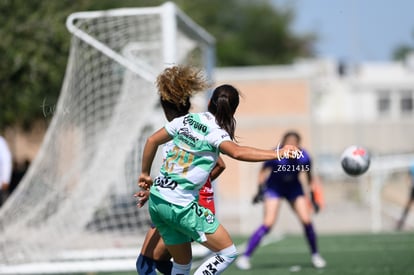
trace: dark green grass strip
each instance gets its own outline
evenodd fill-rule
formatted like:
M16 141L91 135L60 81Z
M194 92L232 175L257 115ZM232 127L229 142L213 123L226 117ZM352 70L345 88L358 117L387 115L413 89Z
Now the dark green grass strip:
M286 236L281 240L277 242L271 242L259 248L252 258L252 269L248 271L244 271L238 270L234 264L223 274L230 275L296 275L308 275L312 274L337 275L414 275L414 233L391 233L389 234L364 234L342 235L325 235L319 236L319 245L321 253L328 263L327 267L319 270L312 267L307 246L302 235L298 235ZM135 272L122 273L98 273L101 275L135 275ZM234 237L236 244L240 244L246 241L245 237ZM90 273L87 275L94 275L97 273Z

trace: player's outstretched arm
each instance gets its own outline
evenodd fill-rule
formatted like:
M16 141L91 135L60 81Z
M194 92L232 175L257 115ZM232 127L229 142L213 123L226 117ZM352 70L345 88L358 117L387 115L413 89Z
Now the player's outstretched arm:
M288 156L294 158L299 150L297 147L290 145L286 145L282 148L280 148L277 152L273 150L265 150L247 146L241 146L231 141L223 141L220 145L220 151L225 154L237 160L252 162L266 161L269 160L276 159L279 157L284 157Z
M163 144L167 142L172 139L164 128L161 128L148 138L143 151L142 160L142 165L141 174L138 181L138 185L143 189L148 190L152 183L150 176L151 169L153 161L159 145Z

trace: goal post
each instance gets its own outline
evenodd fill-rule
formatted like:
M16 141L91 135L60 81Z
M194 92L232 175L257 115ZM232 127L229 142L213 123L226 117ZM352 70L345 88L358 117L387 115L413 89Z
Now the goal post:
M196 66L205 71L207 77L211 82L214 65L214 38L194 22L173 3L168 2L158 7L132 8L73 13L67 19L67 28L72 35L70 52L64 80L55 112L40 149L28 172L15 191L0 210L0 274L22 274L80 272L99 271L134 270L141 243L150 223L147 208L138 209L133 195L137 190L136 182L140 171L140 158L145 138L165 122L154 82L156 77L166 66L187 64ZM201 109L206 108L206 94L198 97ZM153 167L154 172L160 164L160 157Z

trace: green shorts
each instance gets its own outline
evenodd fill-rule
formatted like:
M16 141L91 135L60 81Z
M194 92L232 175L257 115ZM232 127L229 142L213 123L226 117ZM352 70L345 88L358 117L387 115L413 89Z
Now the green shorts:
M193 241L193 240L201 243L206 241L205 233L213 233L217 230L219 223L212 212L208 209L199 205L197 201L192 202L186 206L181 206L170 203L159 197L151 193L149 200L149 210L152 221L160 233L166 245L174 245Z

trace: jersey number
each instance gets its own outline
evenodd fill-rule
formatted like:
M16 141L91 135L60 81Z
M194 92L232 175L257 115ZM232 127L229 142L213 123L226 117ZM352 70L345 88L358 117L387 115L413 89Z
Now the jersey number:
M180 150L180 148L176 146L174 146L174 147L171 151L170 156L166 159L165 164L165 170L169 172L172 172L176 163L178 165L182 168L182 172L184 176L185 176L194 159L194 155L182 150Z

